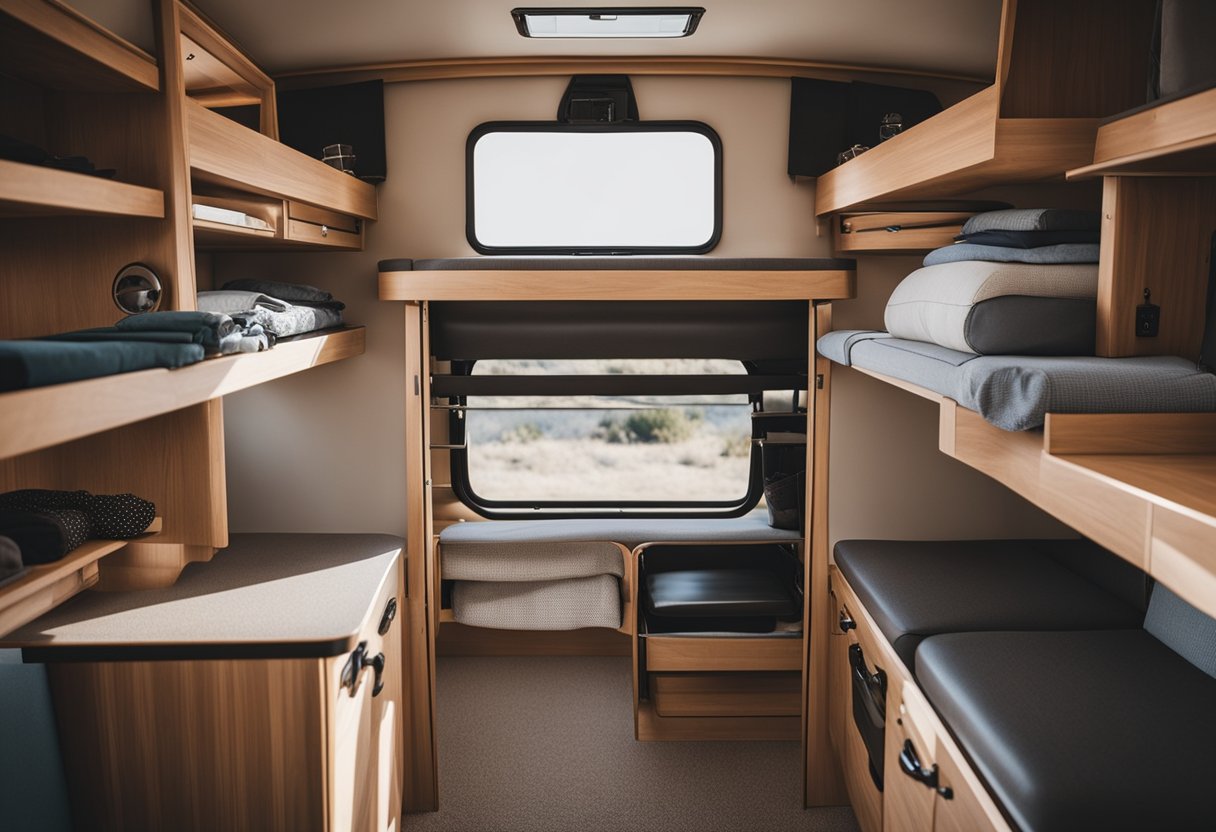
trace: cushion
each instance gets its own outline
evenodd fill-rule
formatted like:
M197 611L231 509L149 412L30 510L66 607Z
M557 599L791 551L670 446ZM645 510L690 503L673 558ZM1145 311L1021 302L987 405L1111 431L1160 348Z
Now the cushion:
M884 316L886 328L893 337L934 343L958 351L977 352L968 336L969 323L974 307L981 302L1008 296L1026 296L1042 298L1095 300L1097 294L1098 268L1096 264L1043 265L1039 264L961 261L929 266L914 271L897 286L889 299ZM1004 331L1018 333L1038 327L1048 344L1056 337L1051 327L1042 327L1035 319L1021 316L1017 307L1011 307L999 326L993 327L990 320L1003 316L994 309L988 316L986 347L995 354L1011 354L994 334ZM1081 315L1070 325L1078 329L1092 328L1094 323ZM1021 345L1028 341L1024 334L1013 339ZM1072 305L1072 309L1083 312L1084 308Z
M553 580L604 575L624 576L624 561L620 548L612 542L592 541L572 542L504 542L480 544L443 542L441 552L441 573L444 580L503 581L509 582Z
M989 230L976 232L969 234L960 234L955 237L955 241L972 243L980 245L1025 248L1035 248L1043 246L1051 246L1066 243L1089 243L1096 244L1100 242L1100 234L1099 230L1085 231L1007 231Z
M657 257L635 256L582 257L560 256L540 256L526 257L496 256L428 259L392 259L379 261L378 268L380 272L395 271L533 270L756 270L783 271L820 270L853 270L857 261L850 259L818 258L768 258L764 257L738 258L661 256Z
M1005 209L980 213L969 218L963 226L962 233L967 234L990 230L1009 231L1100 231L1101 220L1100 213L1095 211L1068 209L1036 208L1032 209Z
M703 569L662 572L646 575L646 610L655 616L713 618L759 616L770 616L780 618L797 618L800 614L800 605L790 587L775 573L763 570L747 569Z
M1216 682L1142 629L1068 632L1004 632L937 635L923 641L917 652L918 678L926 695L1017 828L1027 832L1216 829L1216 804L1210 793L1216 778Z
M1209 676L1216 677L1216 620L1189 604L1164 585L1158 583L1153 590L1152 599L1144 625L1145 629L1159 640Z
M1040 264L1098 263L1100 245L1096 243L1069 243L1031 247L1010 247L962 242L932 250L924 259L923 266L929 266L943 263L964 261L1015 262Z
M619 628L622 620L621 593L618 580L609 574L591 577L535 582L502 582L458 581L453 585L452 608L455 621L466 625L486 628L524 630L570 630L590 627Z
M850 540L837 542L834 552L836 564L884 636L909 668L916 672L916 646L933 634L975 631L1138 628L1143 620L1143 609L1106 590L1057 560L1053 552L1104 555L1100 569L1116 572L1119 579L1133 586L1139 583L1142 599L1146 580L1136 568L1087 541L992 540L970 541L912 541Z

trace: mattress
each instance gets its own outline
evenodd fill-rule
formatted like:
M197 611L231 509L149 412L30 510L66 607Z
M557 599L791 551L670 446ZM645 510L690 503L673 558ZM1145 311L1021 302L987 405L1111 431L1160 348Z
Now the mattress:
M1198 368L1194 361L1174 356L1151 356L1126 358L975 355L921 342L894 338L885 332L845 330L826 334L816 343L819 353L844 366L856 366L916 384L955 400L959 405L978 412L987 422L1011 432L1041 427L1047 413L1216 412L1216 376Z

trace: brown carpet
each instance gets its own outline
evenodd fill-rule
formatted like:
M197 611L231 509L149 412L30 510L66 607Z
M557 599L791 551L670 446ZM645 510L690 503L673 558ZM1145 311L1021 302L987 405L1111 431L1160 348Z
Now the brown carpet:
M851 832L857 828L850 808L802 810L800 748L797 742L636 742L633 738L630 665L628 658L570 657L441 657L438 661L438 728L441 811L406 816L403 826L410 832L785 832L790 831Z

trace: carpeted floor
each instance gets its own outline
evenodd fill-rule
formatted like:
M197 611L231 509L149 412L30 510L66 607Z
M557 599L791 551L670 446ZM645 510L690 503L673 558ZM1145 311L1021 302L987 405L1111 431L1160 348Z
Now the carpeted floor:
M790 831L851 832L857 828L850 808L802 810L800 748L797 742L678 743L660 742L638 743L633 738L630 667L628 658L554 657L467 658L442 657L438 666L438 728L441 812L408 815L403 825L410 832L785 832Z

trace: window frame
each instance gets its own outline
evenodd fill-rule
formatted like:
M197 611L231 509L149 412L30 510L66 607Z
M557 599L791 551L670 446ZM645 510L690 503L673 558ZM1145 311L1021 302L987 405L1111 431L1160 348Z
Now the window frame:
M696 255L710 252L720 243L723 227L723 146L717 132L705 122L686 120L671 121L622 122L609 124L575 124L553 121L495 121L482 123L471 131L466 142L465 200L466 206L466 239L473 249L483 255L567 255ZM477 142L486 135L495 132L577 133L582 134L659 132L691 132L704 136L710 141L714 155L714 226L711 236L705 243L691 246L488 246L477 240L475 221L474 152Z

